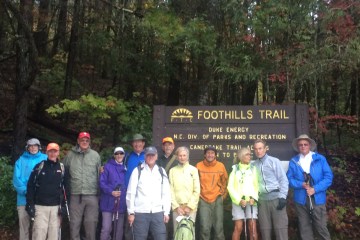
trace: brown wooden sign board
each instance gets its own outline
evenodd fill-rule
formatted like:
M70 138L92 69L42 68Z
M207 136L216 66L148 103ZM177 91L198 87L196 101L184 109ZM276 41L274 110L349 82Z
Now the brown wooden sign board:
M161 105L154 106L153 119L153 145L160 146L163 137L169 136L173 138L177 147L182 146L187 146L190 150L190 162L194 165L203 159L203 150L206 146L211 145L216 147L218 151L218 159L223 162L229 170L238 150L240 147L252 147L253 141L259 138L266 140L269 146L268 153L282 160L287 161L295 154L292 148L291 143L294 138L303 133L308 134L309 130L309 125L308 106L304 104L295 104L291 105L259 106L183 106L185 107L173 106L170 107Z

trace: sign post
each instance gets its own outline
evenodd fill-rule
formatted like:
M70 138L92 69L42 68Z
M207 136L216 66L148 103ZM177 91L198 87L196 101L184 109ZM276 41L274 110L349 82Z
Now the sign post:
M182 146L188 147L190 151L190 162L194 165L203 159L203 150L206 146L213 145L218 151L218 159L223 162L229 170L238 150L243 147L248 147L252 149L253 142L257 139L264 139L269 146L269 154L287 162L295 154L291 146L292 140L300 134L308 134L309 130L309 125L308 106L304 104L291 104L293 105L255 106L197 106L171 107L160 105L154 106L153 119L153 143L157 146L161 146L162 137L169 136L173 138L177 147Z

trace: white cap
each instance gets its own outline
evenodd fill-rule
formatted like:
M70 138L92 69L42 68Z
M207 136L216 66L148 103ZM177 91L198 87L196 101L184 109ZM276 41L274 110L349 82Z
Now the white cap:
M124 149L121 147L116 147L114 151L114 154L118 152L120 152L125 153Z

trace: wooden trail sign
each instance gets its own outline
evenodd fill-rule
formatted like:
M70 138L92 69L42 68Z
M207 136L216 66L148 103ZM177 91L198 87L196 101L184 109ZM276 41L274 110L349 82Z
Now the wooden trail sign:
M292 140L300 134L308 134L309 130L309 125L308 106L304 104L294 104L292 105L256 106L173 106L170 107L161 105L154 106L153 119L153 144L156 146L161 146L161 141L163 137L169 136L173 138L177 147L182 146L188 147L190 151L190 161L193 166L204 158L203 149L209 145L215 146L218 151L218 159L224 163L229 170L238 150L242 147L248 147L252 149L253 141L259 138L264 139L270 147L267 153L287 162L295 153L291 145Z

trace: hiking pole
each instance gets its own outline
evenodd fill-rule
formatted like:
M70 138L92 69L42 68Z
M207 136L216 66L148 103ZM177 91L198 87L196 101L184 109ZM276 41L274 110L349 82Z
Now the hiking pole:
M120 197L118 196L119 197L115 197L115 201L114 208L115 211L113 213L113 239L116 240L117 228L119 213L119 207ZM121 188L121 184L119 184L115 187L114 191L120 191Z
M255 222L254 224L253 211L253 204L250 204L251 210L251 214L252 228L252 239L256 238L255 237L255 227L254 226ZM254 199L251 197L250 195L250 199Z
M70 217L68 205L67 199L67 195L64 187L63 185L63 189L64 201L66 209L66 212L68 217L69 223L70 221Z
M244 218L245 232L244 231L245 235L245 239L247 240L247 226L246 219L247 221L246 216L246 204L245 207L241 206L244 212ZM245 200L245 196L244 197L243 195L242 200Z
M313 206L312 199L310 195L308 195L309 201L309 206L310 204L309 209L310 220L312 223L313 217ZM305 173L306 175L306 184L310 186L310 181L311 177L310 174Z

